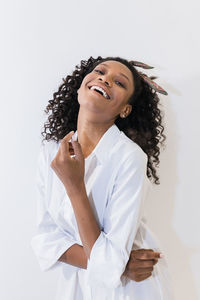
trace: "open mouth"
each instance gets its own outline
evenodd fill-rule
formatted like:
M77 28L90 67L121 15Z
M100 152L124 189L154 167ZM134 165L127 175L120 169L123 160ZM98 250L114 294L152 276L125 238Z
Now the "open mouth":
M105 90L98 86L93 85L95 86L91 86L87 87L91 90L95 90L93 91L97 92L105 98L105 99L110 100L110 96L105 92Z
M100 91L96 89L93 90L95 91L102 95L103 97L103 92Z

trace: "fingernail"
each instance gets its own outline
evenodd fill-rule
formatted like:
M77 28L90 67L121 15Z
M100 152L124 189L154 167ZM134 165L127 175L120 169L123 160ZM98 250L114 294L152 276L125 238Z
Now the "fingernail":
M164 254L160 253L160 258L164 258Z

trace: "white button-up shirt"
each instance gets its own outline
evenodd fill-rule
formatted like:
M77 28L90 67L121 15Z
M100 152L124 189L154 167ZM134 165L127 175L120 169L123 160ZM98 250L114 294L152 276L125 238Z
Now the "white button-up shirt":
M37 257L41 270L45 271L57 267L61 268L58 283L56 300L126 300L172 300L169 277L166 263L163 257L155 266L151 277L141 282L136 282L122 276L129 258L132 249L147 248L162 252L155 237L144 222L144 206L151 183L146 175L147 169L147 156L144 151L113 124L104 134L92 152L85 160L85 175L84 179L88 198L101 230L100 234L93 246L87 266L87 270L83 269L58 261L61 255L74 244L82 245L73 209L70 200L62 183L49 165L56 155L60 144L52 141L42 145L38 160L36 177L37 197L37 232L31 241L31 245ZM77 130L72 138L77 139Z

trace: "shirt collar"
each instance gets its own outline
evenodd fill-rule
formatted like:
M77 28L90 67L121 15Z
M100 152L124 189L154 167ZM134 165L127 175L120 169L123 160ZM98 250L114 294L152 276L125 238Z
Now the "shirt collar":
M114 124L112 126L107 129L107 130L103 135L96 146L92 152L92 155L96 155L97 158L102 165L106 160L108 158L108 154L110 151L114 146L121 132L118 127ZM77 129L72 138L77 141L78 134L77 131Z

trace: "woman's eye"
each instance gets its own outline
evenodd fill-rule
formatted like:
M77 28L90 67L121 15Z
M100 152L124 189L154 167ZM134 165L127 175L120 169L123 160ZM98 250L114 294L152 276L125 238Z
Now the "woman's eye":
M118 81L115 82L118 82L119 85L123 87L125 86L120 82Z
M118 85L124 88L125 87L120 81L116 81ZM103 74L103 71L102 71L98 69L93 70L98 73Z
M95 72L102 74L104 73L100 70L96 69Z

